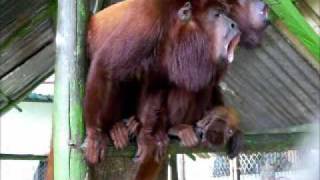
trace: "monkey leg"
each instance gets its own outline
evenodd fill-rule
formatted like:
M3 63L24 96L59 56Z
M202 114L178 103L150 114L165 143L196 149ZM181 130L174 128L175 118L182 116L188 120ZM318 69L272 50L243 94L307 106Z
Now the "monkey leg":
M155 180L158 178L161 168L164 163L167 150L167 143L163 144L160 142L168 142L168 140L164 134L160 133L156 133L156 135L154 136L146 135L140 132L138 136L138 150L136 160L137 164L138 162L138 167L137 172L134 178L134 180Z
M84 100L84 111L86 126L86 134L87 132L85 155L87 162L92 165L96 164L102 160L107 147L108 140L108 133L111 128L115 122L120 119L120 107L121 105L119 101L119 88L118 83L111 80L107 77L105 70L101 68L101 65L99 65L98 61L93 61L89 71L88 76L85 95Z
M162 168L166 168L164 167L165 163L165 159L164 159L159 162L155 161L155 159L153 158L147 158L149 159L145 159L145 161L141 162L138 166L137 172L134 178L134 180L157 180L159 176L161 169Z

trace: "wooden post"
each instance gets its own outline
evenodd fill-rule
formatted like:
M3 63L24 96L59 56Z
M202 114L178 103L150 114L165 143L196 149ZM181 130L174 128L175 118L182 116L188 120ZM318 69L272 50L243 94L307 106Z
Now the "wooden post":
M239 159L240 158L236 157L231 160L229 160L230 166L230 178L233 180L240 180L240 164Z
M179 179L184 180L186 180L185 167L185 155L183 154L179 154L178 156L177 154L178 164L179 164L178 167L178 171Z
M86 2L86 0L58 0L58 14L57 23L56 46L55 84L53 132L54 152L54 180L84 180L87 170L80 147L84 139L85 133L82 104L82 100L84 92L85 72L85 41L86 25L88 13Z
M45 155L41 155L25 154L1 154L0 152L0 160L46 160L47 158L47 156Z
M170 156L169 163L170 161L171 173L171 180L178 180L178 170L177 159L177 155L175 154L171 154Z

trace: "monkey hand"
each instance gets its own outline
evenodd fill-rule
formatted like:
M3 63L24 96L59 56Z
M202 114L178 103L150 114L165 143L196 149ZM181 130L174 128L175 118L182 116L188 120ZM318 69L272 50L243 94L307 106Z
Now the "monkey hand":
M129 136L134 137L136 137L137 136L140 129L140 123L136 120L134 116L133 116L131 117L130 117L126 123L126 125L128 129Z
M169 134L175 136L179 137L180 141L181 139L181 144L186 147L193 147L199 144L199 140L193 128L193 126L185 124L179 124L174 126L169 129Z
M116 149L122 149L126 147L128 145L129 141L129 134L128 129L124 123L122 122L117 122L112 128L110 131L110 136Z

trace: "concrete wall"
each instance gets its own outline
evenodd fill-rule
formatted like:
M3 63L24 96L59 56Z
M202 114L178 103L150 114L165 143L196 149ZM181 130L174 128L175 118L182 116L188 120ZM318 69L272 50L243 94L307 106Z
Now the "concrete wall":
M52 103L41 103L23 102L18 105L24 112L20 112L15 109L13 109L0 118L0 153L15 154L30 154L43 155L48 153L50 144L51 132L52 108ZM25 161L3 160L0 163L0 180L32 180L34 172L39 162L37 161Z

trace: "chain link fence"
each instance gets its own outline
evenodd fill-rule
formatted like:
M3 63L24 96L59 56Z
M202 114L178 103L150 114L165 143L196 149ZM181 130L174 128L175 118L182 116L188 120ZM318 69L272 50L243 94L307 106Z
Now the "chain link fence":
M312 155L313 150L288 150L290 151L278 152L267 152L243 153L238 156L237 162L238 166L238 170L240 170L241 179L250 179L258 176L260 177L255 179L277 180L285 180L292 176L297 177L297 172L300 172L307 168L305 165L306 157L307 153ZM225 156L218 156L213 162L213 173L212 175L214 179L224 179L224 177L230 177L232 169L232 164L230 160Z
M39 161L39 164L34 174L33 179L34 180L45 180L47 168L47 161Z

